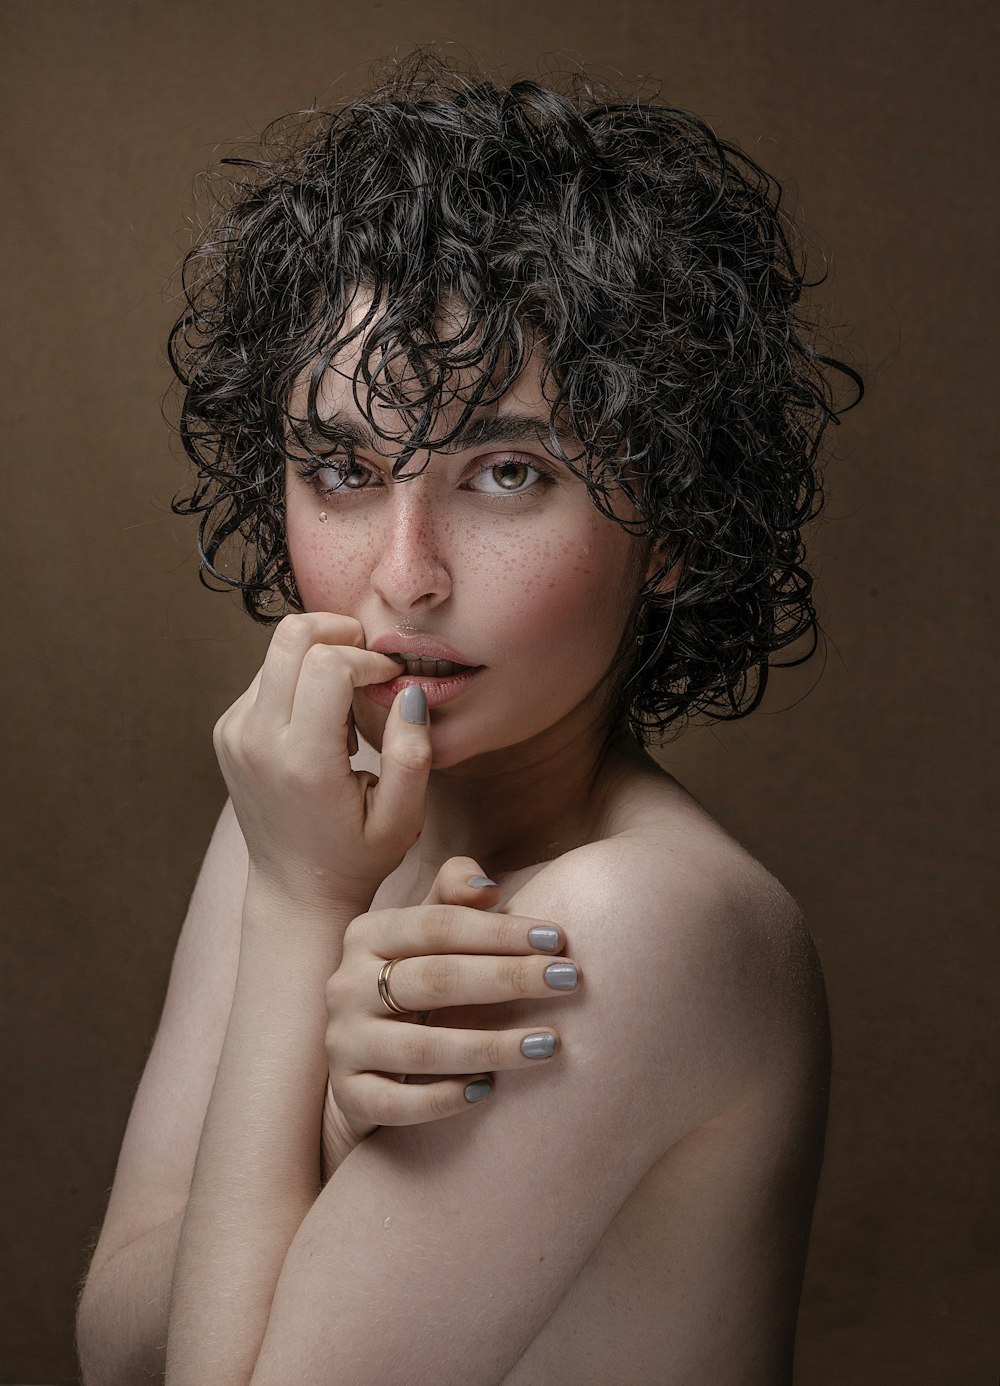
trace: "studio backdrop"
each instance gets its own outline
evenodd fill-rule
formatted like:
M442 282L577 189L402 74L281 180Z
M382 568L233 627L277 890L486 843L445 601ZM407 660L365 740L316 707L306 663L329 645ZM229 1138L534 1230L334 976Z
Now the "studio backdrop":
M331 103L363 86L373 60L431 43L526 76L585 64L600 76L656 79L666 101L695 110L780 177L811 246L817 305L835 344L867 377L868 397L829 437L827 510L813 541L823 654L803 669L774 676L763 708L742 724L693 730L662 753L665 764L792 890L810 920L827 975L835 1037L831 1122L802 1309L797 1374L801 1386L994 1386L997 1367L995 1248L987 1243L988 933L996 913L986 690L996 638L991 624L997 507L993 398L996 372L996 21L981 3L632 0L508 0L502 7L455 0L211 0L8 0L1 6L3 362L4 647L3 1166L0 1382L73 1382L73 1300L103 1211L133 1093L156 1025L178 928L224 790L211 749L212 722L252 678L266 639L230 601L198 586L194 528L169 510L189 479L171 430L164 338L177 309L175 271L188 240L192 177L282 112Z

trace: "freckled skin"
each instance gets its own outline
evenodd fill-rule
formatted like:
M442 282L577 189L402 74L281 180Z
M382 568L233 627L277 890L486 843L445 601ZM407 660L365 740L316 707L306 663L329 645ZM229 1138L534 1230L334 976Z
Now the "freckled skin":
M578 709L611 667L645 573L646 546L594 507L585 486L538 444L489 445L466 452L434 455L418 478L393 483L390 456L359 450L355 455L366 484L323 494L319 477L304 478L289 464L287 492L287 535L293 569L305 609L334 611L360 619L369 642L403 627L447 640L469 664L486 666L467 694L434 710L432 721L434 764L439 768L534 738ZM548 417L535 362L530 364L496 409L497 416L512 413ZM328 373L320 408L359 421L345 370ZM493 467L524 463L550 479L511 496L497 489ZM387 712L359 693L354 712L363 736L378 747ZM599 698L593 712L595 743L601 737Z

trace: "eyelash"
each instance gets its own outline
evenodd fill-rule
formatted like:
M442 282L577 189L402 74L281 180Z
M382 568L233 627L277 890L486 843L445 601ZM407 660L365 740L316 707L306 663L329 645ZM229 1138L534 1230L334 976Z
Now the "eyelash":
M477 469L467 481L475 480L479 476L509 465L523 466L537 474L534 480L522 490L514 492L480 492L505 503L526 501L534 493L555 483L555 477L537 461L516 455L504 456ZM339 465L353 468L372 477L379 475L375 470L347 456L332 455L326 459L300 463L298 469L300 476L311 483L323 499L330 499L338 495L358 493L381 488L366 486L350 486L340 483L329 488L319 484L320 472Z

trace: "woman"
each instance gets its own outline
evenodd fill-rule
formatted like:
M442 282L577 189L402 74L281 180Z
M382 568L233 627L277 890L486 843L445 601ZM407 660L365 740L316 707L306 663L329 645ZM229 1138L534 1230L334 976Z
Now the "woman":
M645 742L696 712L737 717L757 706L773 654L816 626L799 532L818 507L814 455L834 404L816 355L794 310L802 283L768 177L690 115L650 103L464 77L418 55L380 90L321 119L248 172L188 262L189 307L173 334L173 361L186 389L181 431L201 478L185 509L200 514L203 567L277 627L260 674L215 730L229 794L182 932L160 1028L133 1110L78 1320L86 1381L129 1381L163 1373L173 1383L707 1383L787 1381L826 1104L827 1034L821 973L797 909L782 888L644 751ZM237 578L224 555L231 540L245 545Z

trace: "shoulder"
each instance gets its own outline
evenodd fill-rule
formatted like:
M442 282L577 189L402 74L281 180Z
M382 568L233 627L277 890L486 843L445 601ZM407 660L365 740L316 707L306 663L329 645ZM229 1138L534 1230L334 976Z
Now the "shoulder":
M510 901L511 910L556 919L566 929L569 955L578 959L591 984L609 995L609 1008L665 1074L688 1083L689 1110L682 1120L688 1129L762 1088L814 1087L824 1068L828 1039L824 985L815 949L797 904L774 876L682 791L657 798L620 831L566 854L539 871Z

